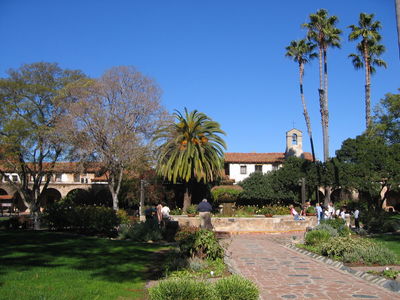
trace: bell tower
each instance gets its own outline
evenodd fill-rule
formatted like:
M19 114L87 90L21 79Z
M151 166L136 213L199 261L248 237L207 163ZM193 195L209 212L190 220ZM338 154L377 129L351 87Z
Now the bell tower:
M292 156L301 157L303 156L302 139L302 131L294 128L286 132L286 147L285 156Z

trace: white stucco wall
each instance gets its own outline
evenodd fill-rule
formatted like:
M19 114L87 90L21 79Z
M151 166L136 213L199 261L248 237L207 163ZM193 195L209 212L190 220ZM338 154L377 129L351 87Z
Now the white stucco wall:
M244 163L240 164L236 163L230 163L229 166L229 178L235 180L235 183L237 183L248 177L251 173L255 172L255 168L256 164L249 164ZM273 170L273 165L271 164L257 164L258 165L262 165L262 173L267 173ZM240 172L241 166L246 166L246 174L241 174Z

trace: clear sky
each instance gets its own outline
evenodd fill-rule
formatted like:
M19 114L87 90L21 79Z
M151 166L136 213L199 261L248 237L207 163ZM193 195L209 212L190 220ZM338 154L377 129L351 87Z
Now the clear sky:
M130 0L0 0L0 76L6 76L6 70L27 63L42 61L59 63L62 68L80 69L90 76L97 77L110 67L120 65L134 65L145 74L155 79L163 90L163 104L171 113L175 109L181 110L185 107L202 111L221 124L222 129L227 132L226 140L229 152L283 152L285 148L285 132L294 126L304 132L304 151L310 151L309 143L298 90L298 65L284 56L286 47L291 40L303 38L306 31L299 26L308 20L308 15L323 7L339 18L338 27L342 29L342 49L328 50L330 131L330 154L340 147L343 140L361 134L365 127L364 90L364 74L362 70L355 71L347 55L354 51L355 43L348 42L349 24L357 24L359 12L374 13L383 26L381 33L387 50L382 57L388 64L388 69L379 69L372 79L372 105L376 104L387 92L396 93L400 85L400 67L395 16L394 0L295 0L277 1L255 0ZM318 60L307 66L304 85L306 98L311 117L317 156L322 160L322 135L318 99Z

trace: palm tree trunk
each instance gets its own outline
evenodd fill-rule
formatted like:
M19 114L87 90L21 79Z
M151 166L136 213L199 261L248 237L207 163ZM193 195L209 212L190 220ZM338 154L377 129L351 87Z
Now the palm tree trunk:
M324 61L324 104L323 112L324 118L323 130L324 136L324 162L326 162L329 158L329 121L328 100L328 79L327 58L327 54L326 50L323 51Z
M366 45L364 45L364 49L363 53L365 64L365 101L366 121L366 129L370 128L371 122L371 115L370 102L371 104L370 95L370 63L368 51Z
M183 212L187 212L188 207L191 205L191 196L189 188L189 184L187 182L185 185L185 189L183 205Z
M324 106L325 100L325 92L324 88L323 71L323 53L322 46L320 46L319 49L319 78L320 84L318 92L319 92L319 100L320 108L321 120L322 128L323 140L324 156L324 160L325 158L325 147L326 143L325 142L325 108L325 104Z

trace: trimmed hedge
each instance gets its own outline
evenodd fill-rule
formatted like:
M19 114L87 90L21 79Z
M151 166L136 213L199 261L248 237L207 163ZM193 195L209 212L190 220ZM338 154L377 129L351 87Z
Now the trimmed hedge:
M149 296L151 300L255 300L259 299L259 292L257 286L249 280L237 275L233 275L228 277L221 279L214 284L207 283L203 281L199 281L183 278L172 278L161 281L158 285L149 289Z
M120 224L120 220L113 208L89 206L76 206L67 202L61 202L59 203L55 203L47 208L43 218L47 222L49 229L59 231L73 231L90 234L104 234L108 235L116 232L116 227Z

